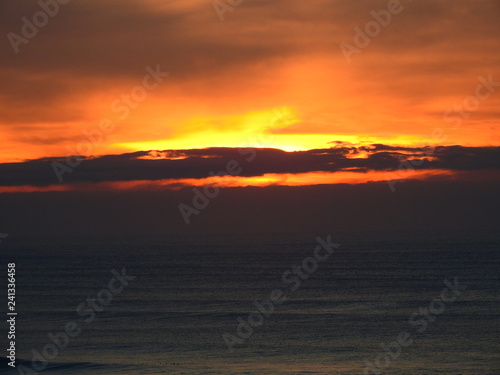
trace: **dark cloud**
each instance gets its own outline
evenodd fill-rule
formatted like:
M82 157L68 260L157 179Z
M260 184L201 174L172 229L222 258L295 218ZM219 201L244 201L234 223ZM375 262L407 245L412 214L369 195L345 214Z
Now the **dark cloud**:
M472 235L483 240L489 237L498 238L500 231L500 201L498 197L500 181L408 181L398 186L396 193L391 193L385 182L354 185L339 184L326 186L226 188L200 215L193 217L191 225L186 225L178 209L180 203L191 204L193 197L192 189L188 188L179 191L71 192L26 193L0 194L0 205L4 214L0 216L0 227L14 239L28 235L48 236L93 235L117 235L121 236L188 233L265 233L269 232L286 233L331 233L337 235L344 231L351 232L354 238L361 240L365 231L390 231L400 235L419 233L442 238L451 230L454 236Z
M275 149L248 149L214 148L198 150L179 150L162 152L169 155L169 159L143 159L151 155L147 151L83 159L73 172L64 174L64 183L151 180L193 178L197 179L209 177L211 172L216 173L226 170L227 163L232 160L236 160L242 168L238 176L258 176L268 173L295 173L352 171L356 172L377 171L394 171L402 168L402 162L408 161L417 169L438 169L458 171L489 170L500 170L500 147L483 147L441 146L433 148L421 148L399 147L377 144L370 147L343 147L295 152L286 152ZM53 162L66 164L66 158L50 158L18 163L0 164L0 186L15 186L24 185L47 186L58 182L52 166ZM367 157L357 157L360 152L368 153Z

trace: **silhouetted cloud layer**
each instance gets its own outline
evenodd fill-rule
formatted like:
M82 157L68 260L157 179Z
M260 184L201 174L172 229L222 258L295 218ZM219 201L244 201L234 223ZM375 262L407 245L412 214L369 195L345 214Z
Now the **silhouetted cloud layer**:
M288 152L275 149L248 149L218 148L166 151L146 151L81 159L81 163L70 172L63 175L65 183L122 181L180 179L202 179L227 170L227 163L233 160L237 162L240 170L237 175L244 177L260 176L267 173L278 173L336 172L345 171L362 173L372 171L397 171L411 165L416 170L448 170L455 171L500 170L500 147L467 147L457 146L425 148L398 147L376 144L377 145L358 147L342 146L328 149ZM53 167L54 162L64 166L67 162L66 158L47 158L18 163L0 164L0 186L19 186L23 185L44 186L58 183Z

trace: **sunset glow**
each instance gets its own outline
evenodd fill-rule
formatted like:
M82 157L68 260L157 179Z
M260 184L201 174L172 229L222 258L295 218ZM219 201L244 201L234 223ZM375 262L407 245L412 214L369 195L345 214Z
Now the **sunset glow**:
M0 2L0 232L7 327L4 334L4 372L94 375L101 374L374 374L499 374L497 314L500 262L500 0L4 0Z
M384 33L348 62L339 45L352 40L352 26L366 24L369 13L352 12L346 4L338 2L326 19L321 11L292 2L284 15L278 12L257 28L258 14L270 5L258 4L254 15L247 6L239 8L240 16L217 24L212 7L200 1L172 2L149 1L135 8L133 16L151 27L130 30L130 35L117 38L113 27L95 16L106 5L92 0L88 7L95 10L87 15L100 31L92 35L76 21L72 28L57 31L58 23L51 25L60 37L53 39L37 38L36 43L24 46L27 56L36 51L53 50L54 54L47 55L44 70L33 69L29 58L22 65L8 59L0 67L0 75L10 92L0 104L0 135L3 141L0 163L21 163L35 159L64 158L76 155L87 158L147 151L157 152L140 158L182 160L183 156L172 152L216 147L233 148L269 148L291 152L333 148L343 145L358 147L378 144L397 147L417 147L458 146L471 147L500 146L500 126L497 63L496 22L482 24L490 31L463 30L459 23L449 25L465 37L444 47L427 43L427 35L440 25L430 21L410 36L406 35L405 19L420 14L411 7L394 20L392 33ZM273 185L301 179L304 184L315 182L304 175L269 180ZM470 70L469 57L479 55L483 64L480 69ZM77 5L68 8L68 20L78 19ZM128 19L130 9L116 10L117 20ZM448 66L446 75L438 74L433 66ZM170 24L156 21L170 17L183 21ZM470 47L469 39L477 40L479 34L483 44ZM130 46L125 57L122 53L121 44ZM349 158L367 158L360 151ZM74 38L86 43L71 47ZM368 181L367 176L358 176L353 181ZM310 24L301 14L318 21ZM416 46L406 48L410 37ZM493 14L496 9L482 10ZM156 51L145 55L142 50Z
M402 173L372 172L368 173L348 172L327 173L323 172L319 173L277 174L267 174L255 177L240 177L236 176L216 177L210 177L199 179L179 179L148 181L143 180L137 181L69 184L65 185L51 185L42 187L30 186L0 187L0 193L29 192L86 191L111 191L160 190L167 189L176 190L187 187L200 187L213 186L221 188L254 186L255 187L278 186L296 186L342 184L355 184L380 181L389 181L404 178L424 180L430 177L444 177L453 175L451 171L441 170L428 170L426 171L406 171Z

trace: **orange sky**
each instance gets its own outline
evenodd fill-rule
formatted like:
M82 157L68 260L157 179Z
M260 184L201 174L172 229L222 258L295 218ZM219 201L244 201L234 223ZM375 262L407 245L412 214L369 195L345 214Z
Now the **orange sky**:
M79 153L85 156L115 154L133 151L222 147L269 147L290 151L329 148L335 140L359 145L379 144L420 146L428 145L500 146L500 83L487 89L482 82L490 76L494 82L500 82L498 38L500 7L496 1L468 2L402 1L403 10L348 64L339 46L340 42L353 43L354 26L362 27L373 19L369 11L386 9L386 2L355 2L314 0L307 3L293 0L286 3L261 1L242 3L221 22L209 1L127 1L120 2L91 0L85 3L73 2L61 8L60 13L16 54L7 40L3 43L0 77L4 83L0 93L0 136L3 140L0 161L4 163ZM36 12L38 5L20 1L24 5L14 9L2 4L0 19L4 33L20 31L22 16ZM154 88L143 90L144 78L155 68L168 73ZM99 128L104 120L109 125L105 134ZM442 136L435 137L436 128L442 129ZM102 17L112 11L113 17Z
M442 115L456 103L460 104L478 85L477 76L465 77L454 85L466 88L441 95L410 102L385 87L378 87L379 93L362 86L353 75L351 67L334 55L330 59L313 56L310 60L297 62L290 61L270 72L269 82L254 82L244 87L232 88L230 96L220 92L212 95L214 88L210 87L206 96L201 92L190 93L189 82L170 81L168 77L141 102L130 101L130 105L120 98L142 81L143 72L139 72L137 80L90 92L75 103L74 97L59 103L57 117L67 112L65 121L50 122L50 117L44 121L21 122L14 126L4 123L1 128L5 141L2 154L3 162L54 156L64 156L87 138L83 133L102 133L104 138L91 138L92 148L85 155L98 155L131 151L197 148L218 146L233 147L244 145L255 147L274 147L289 151L329 147L331 141L345 141L357 144L383 143L400 145L457 144L472 146L500 145L499 121L497 112L500 96L494 93L466 118L453 114L453 121L444 119ZM98 128L103 119L111 119L114 129L105 135ZM442 128L446 134L446 142L437 142L432 135L435 128ZM110 107L117 101L130 110L118 112ZM418 86L430 85L423 81ZM460 117L460 126L454 126ZM73 119L71 113L79 113ZM413 91L422 87L411 87Z

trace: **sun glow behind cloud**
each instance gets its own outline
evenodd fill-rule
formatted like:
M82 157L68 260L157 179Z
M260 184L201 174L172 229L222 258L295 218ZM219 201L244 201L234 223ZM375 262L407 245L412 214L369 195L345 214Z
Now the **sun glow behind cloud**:
M401 135L390 137L379 137L367 135L332 134L328 133L321 134L291 133L290 128L302 122L297 110L290 107L279 107L274 109L247 112L242 114L229 116L192 118L180 126L178 132L166 139L136 142L116 143L114 147L135 151L150 150L168 150L199 149L213 147L236 147L273 148L288 151L300 151L333 147L335 143L348 143L359 146L380 143L388 145L401 145L412 146L432 143L432 140L417 136Z
M171 0L121 1L118 8L107 2L91 0L67 7L65 16L45 29L46 35L23 47L26 53L8 56L0 61L0 73L5 89L0 105L0 133L3 143L0 162L18 162L24 160L54 157L62 160L95 132L103 118L110 118L116 126L82 156L89 158L148 150L158 151L140 157L146 160L185 160L180 151L213 147L238 148L273 148L289 152L337 147L347 144L357 147L375 144L418 147L446 145L486 146L500 144L499 95L498 90L454 126L442 116L474 92L480 76L491 74L498 82L498 7L491 1L480 5L458 0L448 3L426 1L425 5L411 6L392 21L391 26L348 64L338 46L340 42L353 40L352 26L366 24L372 6L370 2L320 1L316 4L295 0L284 2L257 1L251 6L240 6L220 24L212 7L202 0ZM141 102L134 103L122 120L111 104L142 83L146 64L172 73ZM266 175L227 182L237 184L295 184L295 176ZM297 175L302 182L358 180L367 182L373 175L359 173L351 176ZM5 11L0 26L5 34L18 27L18 18ZM478 16L475 22L456 16L465 10ZM437 142L432 136L435 129L442 129L445 137ZM351 159L367 157L368 153L358 152L345 156ZM113 11L113 20L101 16ZM437 43L428 38L435 34ZM441 22L448 22L444 32ZM47 161L47 175L52 173ZM33 12L39 9L32 3Z

